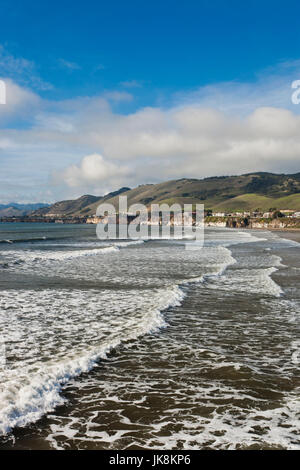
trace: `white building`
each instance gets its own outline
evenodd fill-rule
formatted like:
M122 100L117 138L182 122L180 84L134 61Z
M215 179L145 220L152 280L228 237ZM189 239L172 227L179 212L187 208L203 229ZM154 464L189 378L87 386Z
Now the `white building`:
M214 217L224 217L227 215L223 212L213 212L212 215Z

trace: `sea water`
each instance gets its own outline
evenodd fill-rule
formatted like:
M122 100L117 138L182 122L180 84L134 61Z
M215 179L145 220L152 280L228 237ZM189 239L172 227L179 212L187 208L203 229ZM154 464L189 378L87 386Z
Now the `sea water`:
M300 288L299 243L282 239L270 232L230 229L206 229L204 247L191 240L97 240L95 226L42 224L0 224L0 448L111 449L180 449L299 448L299 384L297 376L300 357L299 318Z

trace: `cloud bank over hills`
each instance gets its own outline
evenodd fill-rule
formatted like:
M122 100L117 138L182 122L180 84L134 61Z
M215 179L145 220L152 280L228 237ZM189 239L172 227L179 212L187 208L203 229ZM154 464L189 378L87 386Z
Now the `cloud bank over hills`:
M135 86L130 87L130 93L121 86L119 90L105 90L97 96L83 96L67 100L53 101L42 98L36 87L17 83L17 81L3 77L7 85L7 105L0 107L0 118L1 202L24 199L44 202L79 196L84 193L104 194L121 186L134 186L140 183L157 182L172 178L217 176L262 171L293 173L299 172L300 140L300 108L291 102L291 83L300 73L300 63L296 62L282 64L274 70L267 71L251 83L219 83L188 92L174 94L160 104L144 107L138 104L133 108Z

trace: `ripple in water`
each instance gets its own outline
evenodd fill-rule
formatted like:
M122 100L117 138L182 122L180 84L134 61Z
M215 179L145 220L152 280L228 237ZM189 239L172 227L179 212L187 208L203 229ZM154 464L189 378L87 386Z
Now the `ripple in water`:
M297 288L290 291L285 287L298 272L283 259L282 251L297 253L297 247L282 243L265 233L262 238L233 230L208 230L204 249L184 250L182 243L172 241L126 242L101 246L91 239L69 239L63 243L46 240L33 246L18 247L10 245L1 251L0 261L7 266L1 270L0 326L3 333L6 363L1 366L0 427L3 448L76 448L123 449L152 448L160 449L299 448L297 388L297 364L291 358L297 348L296 333L300 296Z

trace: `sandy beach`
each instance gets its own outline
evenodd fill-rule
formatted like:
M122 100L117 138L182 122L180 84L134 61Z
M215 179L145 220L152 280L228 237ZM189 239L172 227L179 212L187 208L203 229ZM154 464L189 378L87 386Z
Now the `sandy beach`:
M300 231L299 229L297 230L277 230L275 231L278 236L282 238L298 242L299 244L300 242Z

